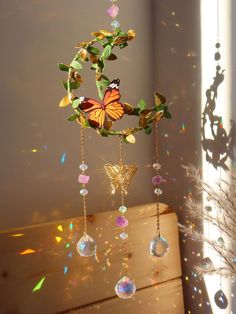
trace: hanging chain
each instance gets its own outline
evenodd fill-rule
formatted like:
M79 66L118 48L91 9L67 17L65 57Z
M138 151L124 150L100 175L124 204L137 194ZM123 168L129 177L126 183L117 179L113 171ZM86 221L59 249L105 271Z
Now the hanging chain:
M156 228L157 228L156 231L158 236L160 236L160 213L159 200L159 196L157 192L156 194L156 217L157 215ZM158 142L158 125L156 120L155 125L155 131L154 138L155 144L154 142L155 148L155 158L154 162L158 164L159 160Z
M84 133L84 129L81 125L80 133L81 147L81 160L82 164L85 164L85 142ZM87 195L83 195L83 209L84 227L84 234L87 234ZM82 188L85 189L86 185L84 184L82 184ZM82 170L83 175L85 172L85 170Z
M128 240L124 239L122 241L122 267L121 274L125 275L128 271L128 266L127 262L128 258L127 253L127 241ZM124 164L123 157L123 138L121 135L119 138L119 161L121 168ZM125 200L125 193L123 185L121 183L121 205L124 206ZM126 228L122 228L122 232L124 232ZM122 213L122 216L125 217L125 213Z

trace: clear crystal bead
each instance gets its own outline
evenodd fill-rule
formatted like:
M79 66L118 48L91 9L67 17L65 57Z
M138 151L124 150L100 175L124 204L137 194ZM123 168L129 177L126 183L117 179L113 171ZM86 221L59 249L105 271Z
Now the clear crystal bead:
M136 287L133 281L128 278L128 277L125 276L119 280L115 287L115 291L119 298L126 299L132 298L134 295L136 291Z
M161 165L158 163L154 163L153 165L153 169L156 171L160 170L161 169Z
M154 191L155 194L159 196L162 195L162 190L160 188L156 188Z
M93 238L86 234L84 234L78 242L76 246L77 252L78 252L80 256L86 257L93 256L96 252L97 246L95 241Z
M128 234L124 232L123 231L120 235L120 237L123 241L124 240L128 238Z
M127 207L123 205L119 207L119 212L122 213L126 213L127 211Z
M111 23L112 28L115 29L119 28L120 26L120 25L119 21L115 20L114 19Z
M84 196L88 194L88 190L86 189L81 189L80 191L80 195Z
M162 236L157 235L150 243L149 249L150 253L153 257L162 257L168 252L169 248L169 246L167 240Z
M86 171L88 169L88 165L84 163L83 163L79 165L79 169L83 171Z

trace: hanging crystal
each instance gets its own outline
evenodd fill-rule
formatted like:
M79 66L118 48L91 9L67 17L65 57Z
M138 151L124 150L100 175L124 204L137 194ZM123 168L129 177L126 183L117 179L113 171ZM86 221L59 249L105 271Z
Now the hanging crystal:
M228 301L226 296L222 290L218 290L215 295L214 298L216 305L221 309L226 309L228 306Z
M136 287L133 281L128 278L128 277L125 276L120 279L115 287L115 291L119 298L126 299L132 298L136 291Z
M95 255L97 247L97 245L94 239L88 235L86 234L84 234L78 242L76 246L76 248L80 256L87 257Z
M157 235L157 236L153 238L153 239L150 243L149 249L150 253L153 257L162 257L167 253L169 249L169 245L166 239L162 236Z

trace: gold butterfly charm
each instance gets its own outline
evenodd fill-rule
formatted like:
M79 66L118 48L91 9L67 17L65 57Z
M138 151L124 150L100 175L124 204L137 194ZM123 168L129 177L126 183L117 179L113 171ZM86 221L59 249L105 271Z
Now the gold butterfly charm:
M116 193L114 192L118 189L124 190L122 191L126 193L128 189L130 183L138 168L134 165L123 165L125 164L117 165L105 164L105 166L104 167L108 177L110 178L111 182L112 193Z

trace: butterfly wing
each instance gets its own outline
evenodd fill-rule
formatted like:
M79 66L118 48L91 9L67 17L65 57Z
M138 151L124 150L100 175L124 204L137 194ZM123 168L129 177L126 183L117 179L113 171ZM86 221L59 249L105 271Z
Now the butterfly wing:
M85 97L81 97L79 98L80 102L80 106L79 104L80 109L81 109L85 112L87 113L97 109L101 108L101 104L97 101L91 98Z
M110 119L114 121L119 119L123 116L124 112L124 108L120 102L121 95L120 94L119 87L120 81L119 79L115 79L108 86L104 95L103 102L103 106L107 115Z
M95 127L99 127L103 126L106 118L105 110L103 109L101 104L97 101L91 98L84 97L80 97L80 110L81 108L84 112L89 113L89 123Z

